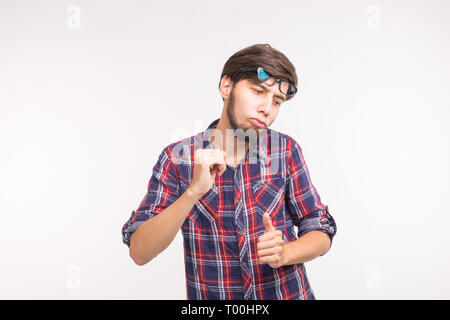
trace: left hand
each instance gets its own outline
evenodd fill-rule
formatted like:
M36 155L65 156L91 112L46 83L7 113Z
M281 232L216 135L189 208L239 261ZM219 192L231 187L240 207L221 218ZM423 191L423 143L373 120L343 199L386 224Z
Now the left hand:
M285 242L282 237L282 231L276 230L272 224L272 221L269 215L266 212L263 216L263 222L265 227L265 231L263 235L258 238L257 248L257 252L259 259L259 263L264 264L268 263L272 268L277 268L284 265L284 252L283 247Z

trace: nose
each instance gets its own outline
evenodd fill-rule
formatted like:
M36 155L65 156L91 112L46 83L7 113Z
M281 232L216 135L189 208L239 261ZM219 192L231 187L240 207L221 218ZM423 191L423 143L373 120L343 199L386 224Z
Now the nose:
M260 109L257 111L264 112L265 115L267 115L269 114L272 107L272 99L271 95L267 95L264 99L262 99L258 109Z

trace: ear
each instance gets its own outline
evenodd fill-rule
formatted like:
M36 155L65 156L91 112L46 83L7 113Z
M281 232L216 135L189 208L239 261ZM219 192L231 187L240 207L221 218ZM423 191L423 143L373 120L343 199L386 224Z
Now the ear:
M226 75L224 76L223 76L220 82L219 90L221 95L223 99L224 100L228 99L230 93L232 89L232 82L230 77Z

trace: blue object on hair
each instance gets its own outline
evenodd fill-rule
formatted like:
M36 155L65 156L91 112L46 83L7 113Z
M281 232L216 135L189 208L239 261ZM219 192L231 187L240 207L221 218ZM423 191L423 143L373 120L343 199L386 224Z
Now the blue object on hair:
M263 68L258 68L258 78L262 80L270 78L270 77L265 71Z

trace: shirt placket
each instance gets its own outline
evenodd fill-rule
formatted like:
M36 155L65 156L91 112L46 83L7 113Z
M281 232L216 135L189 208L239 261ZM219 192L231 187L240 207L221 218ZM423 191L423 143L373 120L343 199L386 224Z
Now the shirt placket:
M241 183L241 178L240 180L237 174L235 176L235 188L237 189L235 193L235 222L238 239L239 256L240 258L241 275L243 280L243 289L244 299L248 300L252 299L252 275L250 261L249 257L250 255L250 248L248 232L247 227L247 221L242 202L242 198L241 193L244 187Z

